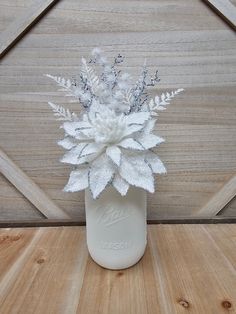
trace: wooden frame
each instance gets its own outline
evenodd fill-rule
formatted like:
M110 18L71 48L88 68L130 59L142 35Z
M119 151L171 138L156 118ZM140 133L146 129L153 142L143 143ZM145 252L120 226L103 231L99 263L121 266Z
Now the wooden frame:
M47 219L41 221L3 222L0 221L0 227L15 226L68 225L82 225L85 223L70 219L69 215L56 204L44 191L15 164L3 150L0 149L0 171ZM208 223L231 222L236 222L236 217L228 218L222 218L216 217L221 211L236 195L236 175L234 174L213 196L193 217L163 219L151 221L153 223ZM3 57L14 45L17 41L23 37L30 28L56 4L57 0L41 0L34 4L21 16L6 29L2 34L0 38L0 57ZM222 1L214 1L212 0L207 2L221 13L231 24L235 28L236 10L232 12L228 4L228 1L224 1L224 6L222 6Z

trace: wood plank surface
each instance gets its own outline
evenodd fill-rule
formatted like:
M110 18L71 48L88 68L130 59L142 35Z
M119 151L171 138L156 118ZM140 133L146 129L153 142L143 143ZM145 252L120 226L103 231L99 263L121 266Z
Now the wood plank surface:
M34 1L35 0L10 0L12 1L5 0L1 0L0 3L0 32L2 32L15 20L16 16L18 16L22 15L25 11Z
M0 229L0 306L2 314L42 314L47 313L54 314L70 314L75 313L88 314L92 313L113 314L171 314L180 313L207 314L236 313L236 244L236 225L148 225L148 245L144 256L138 264L128 269L120 271L112 271L101 268L89 257L86 246L85 227L63 227L12 229Z
M110 59L118 52L126 56L123 68L127 68L135 80L145 57L151 72L158 68L161 81L157 88L152 90L152 94L183 87L187 91L175 99L169 108L160 115L157 130L161 136L166 137L166 142L158 149L158 153L166 165L168 172L166 176L156 176L156 193L148 195L148 219L153 220L188 216L192 218L197 216L200 209L213 197L236 171L236 88L236 40L235 32L201 0L132 1L114 0L91 0L87 1L61 0L12 50L2 59L0 75L0 145L26 174L44 190L46 194L75 220L85 221L83 192L65 194L62 190L68 179L70 167L60 164L59 159L64 151L55 144L63 135L47 104L48 100L65 105L69 100L57 92L54 84L46 79L43 74L48 73L70 77L78 73L81 56L88 56L93 46L101 46ZM30 203L25 200L4 178L0 176L0 220L17 220L42 219L42 215L38 215ZM0 16L4 14L4 6L7 17L12 18L10 11L18 13L18 6L27 6L26 0L16 0L16 8L4 0ZM226 216L236 216L236 202L234 198L220 214ZM78 104L67 104L74 111L78 111Z

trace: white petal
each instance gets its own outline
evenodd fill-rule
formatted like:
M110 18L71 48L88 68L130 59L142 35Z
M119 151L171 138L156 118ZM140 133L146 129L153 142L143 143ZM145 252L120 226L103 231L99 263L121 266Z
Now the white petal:
M65 122L63 125L63 127L66 133L67 134L71 136L75 136L76 134L75 128L74 125L75 122Z
M90 127L91 128L85 128L80 130L78 134L83 136L83 135L89 138L93 138L94 136L94 128Z
M144 150L144 148L141 143L140 143L134 139L132 138L129 138L122 140L118 145L124 148L131 149L140 150Z
M146 149L149 149L154 147L164 142L165 141L164 139L153 134L146 134L139 137L137 137L137 141Z
M90 123L85 121L81 121L83 122L79 122L75 130L76 132L76 139L79 135L81 137L82 135L82 138L84 134L85 137L93 137L94 133L94 130Z
M156 154L150 151L148 151L145 158L148 163L150 166L153 172L154 173L163 174L167 172L165 167L161 160L160 160Z
M118 174L116 174L115 177L112 182L113 187L123 196L126 195L129 188L129 184Z
M88 169L79 169L71 172L69 180L67 184L64 188L64 191L67 192L73 192L82 190L87 188L88 186Z
M147 121L144 128L143 128L142 132L145 134L149 134L154 128L156 121L156 119L151 119Z
M142 130L144 127L144 125L140 124L131 124L127 126L125 130L123 135L124 137L136 132Z
M122 158L120 170L120 174L122 178L126 180L130 185L134 185L135 186L140 187L152 193L154 192L154 180L153 178L151 169L145 161L143 156L134 155L132 156L124 156L123 154Z
M107 147L106 151L107 157L108 155L110 159L118 166L120 166L121 156L121 150L116 146L110 146L108 147Z
M101 152L101 151L104 147L104 145L103 144L95 143L88 143L83 149L80 155L81 157L95 153L100 152Z
M58 145L61 146L66 149L69 150L77 145L77 144L70 139L71 138L66 137L62 140L58 141Z
M83 141L86 140L84 141L88 140L89 142L90 138L90 137L85 135L84 133L81 132L83 131L79 132L74 136L75 138L75 139Z
M60 161L64 163L76 164L80 164L78 162L78 158L80 155L82 151L87 144L88 143L81 143L79 144L64 155Z
M76 131L79 131L84 129L88 129L92 127L90 123L84 120L85 121L74 122L74 126Z
M74 137L75 136L83 129L91 128L91 125L89 123L82 121L80 122L65 122L63 125L63 127L66 133L69 135Z
M125 116L125 120L127 124L131 124L135 123L138 124L142 124L150 118L150 113L148 112L136 112Z
M90 154L85 156L79 157L77 163L75 164L79 165L92 162L98 155L100 153L95 153L97 154Z
M102 155L92 162L92 165L90 166L89 175L89 186L91 190L94 199L98 197L100 194L106 187L111 181L114 174L115 169L113 164L112 163L106 155Z

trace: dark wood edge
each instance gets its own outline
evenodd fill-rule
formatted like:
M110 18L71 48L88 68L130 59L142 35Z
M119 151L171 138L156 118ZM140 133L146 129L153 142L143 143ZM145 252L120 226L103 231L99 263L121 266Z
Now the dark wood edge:
M178 217L180 218L163 218L156 220L148 220L147 223L150 224L217 224L232 223L236 223L236 217L225 217L201 218L184 218Z
M14 221L0 221L0 228L13 228L32 227L36 227L71 226L84 226L87 224L83 221L73 220L44 219L42 220L36 220ZM217 216L212 218L195 218L191 217L179 218L162 218L155 220L147 220L147 224L213 224L236 223L236 217L221 217Z

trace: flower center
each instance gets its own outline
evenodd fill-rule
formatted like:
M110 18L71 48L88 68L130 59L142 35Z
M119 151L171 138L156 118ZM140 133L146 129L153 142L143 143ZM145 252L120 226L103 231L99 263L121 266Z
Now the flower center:
M123 115L118 116L114 113L105 114L101 114L99 113L95 119L94 118L93 124L95 131L95 141L99 143L109 144L113 144L117 143L122 139L126 125Z

